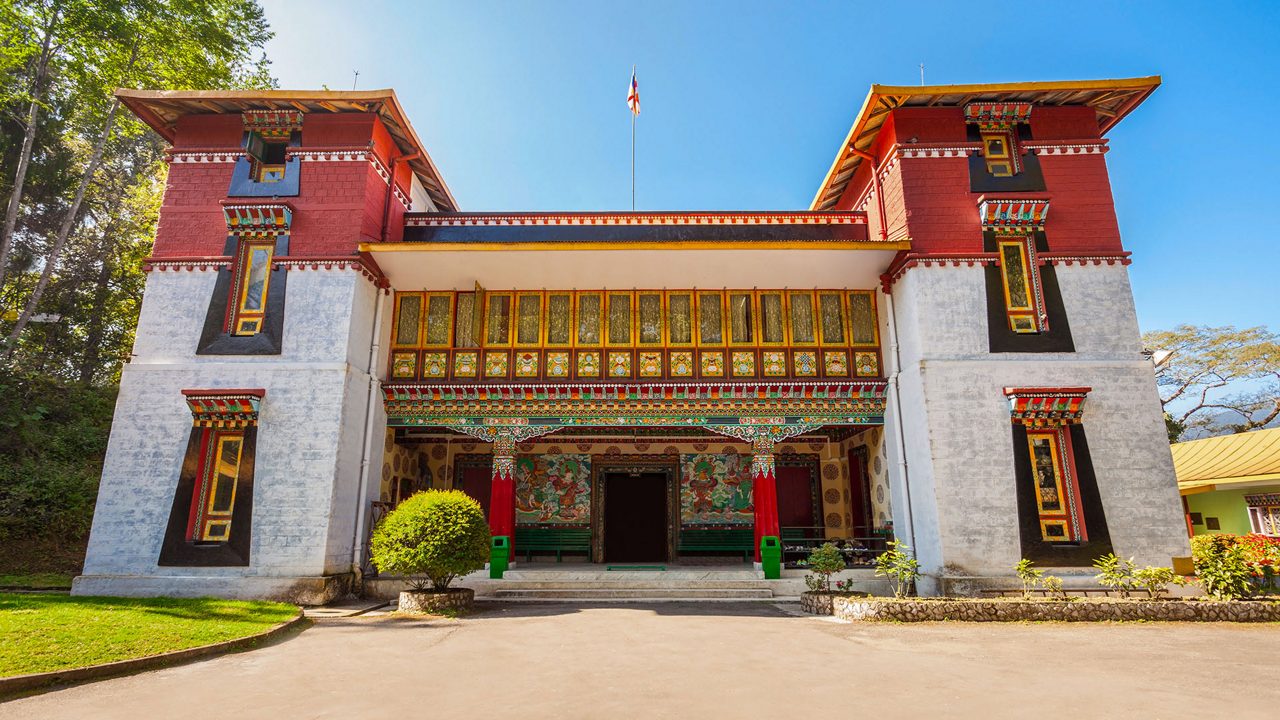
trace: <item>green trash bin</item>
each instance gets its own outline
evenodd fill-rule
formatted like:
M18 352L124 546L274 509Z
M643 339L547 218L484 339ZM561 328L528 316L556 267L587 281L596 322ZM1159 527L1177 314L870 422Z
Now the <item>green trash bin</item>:
M779 537L774 536L764 536L761 540L761 561L764 573L766 579L780 579L781 575L782 553L782 548Z
M510 551L510 538L506 536L492 536L489 560L490 579L501 579L508 567Z

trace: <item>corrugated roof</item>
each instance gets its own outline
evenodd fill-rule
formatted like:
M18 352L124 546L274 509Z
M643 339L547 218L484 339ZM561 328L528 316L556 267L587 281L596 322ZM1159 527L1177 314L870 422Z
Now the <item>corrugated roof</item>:
M1186 489L1207 485L1280 481L1280 427L1177 443L1171 447L1179 488Z

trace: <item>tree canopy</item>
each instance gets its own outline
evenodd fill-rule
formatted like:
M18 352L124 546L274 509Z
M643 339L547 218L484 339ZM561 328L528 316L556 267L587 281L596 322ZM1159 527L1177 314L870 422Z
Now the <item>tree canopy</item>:
M1216 327L1182 325L1170 330L1148 332L1142 337L1146 348L1169 353L1157 369L1157 380L1172 442L1188 430L1207 435L1242 432L1267 426L1280 416L1280 336L1263 327L1239 329L1232 326Z

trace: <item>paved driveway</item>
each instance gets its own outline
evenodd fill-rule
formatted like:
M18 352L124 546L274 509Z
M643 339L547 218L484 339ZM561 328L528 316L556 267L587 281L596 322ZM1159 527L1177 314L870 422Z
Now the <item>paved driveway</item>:
M1272 717L1280 703L1280 684L1276 683L1280 626L1145 624L921 624L850 624L793 615L769 604L656 603L645 605L495 605L467 619L420 621L387 616L321 621L295 637L261 649L139 675L83 685L0 704L0 718L343 718L728 718L1069 717L1101 718Z

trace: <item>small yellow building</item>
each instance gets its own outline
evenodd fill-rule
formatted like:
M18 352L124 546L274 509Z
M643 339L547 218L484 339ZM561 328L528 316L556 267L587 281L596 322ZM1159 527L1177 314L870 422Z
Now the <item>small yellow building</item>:
M1179 488L1188 517L1188 527L1192 535L1218 532L1242 534L1251 532L1274 536L1280 535L1280 427L1238 434L1214 437L1173 444L1172 451Z

